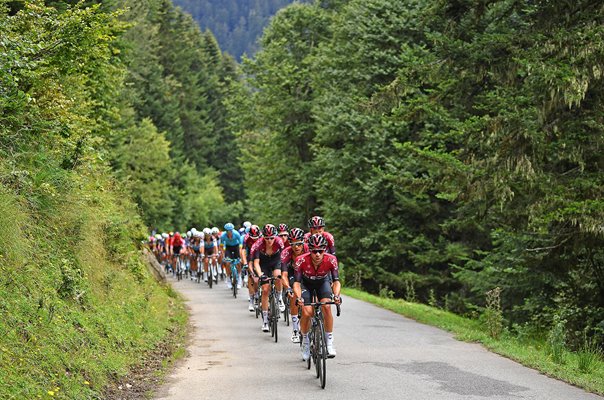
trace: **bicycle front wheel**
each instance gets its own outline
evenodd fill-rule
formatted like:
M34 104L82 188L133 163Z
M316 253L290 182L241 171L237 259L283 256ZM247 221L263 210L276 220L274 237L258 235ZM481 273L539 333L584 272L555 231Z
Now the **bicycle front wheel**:
M319 320L316 331L318 336L316 350L317 348L317 374L320 379L321 388L325 389L326 381L326 366L327 352L324 327L323 321Z
M277 296L276 295L272 297L272 302L271 306L272 310L272 329L274 332L274 337L276 343L278 340L278 323L277 325L278 319L279 313L280 313L279 309Z

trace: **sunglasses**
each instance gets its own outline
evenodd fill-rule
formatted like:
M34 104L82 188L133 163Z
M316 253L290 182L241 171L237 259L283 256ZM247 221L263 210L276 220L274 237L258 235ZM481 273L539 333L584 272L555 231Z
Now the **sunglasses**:
M275 236L265 236L263 237L267 240L274 240L275 238Z
M325 250L311 250L311 253L319 255L317 254L321 254L325 252Z
M288 236L288 234L279 234L278 236L287 238Z
M295 246L301 246L305 243L301 242L295 242L297 243L293 243L290 245Z

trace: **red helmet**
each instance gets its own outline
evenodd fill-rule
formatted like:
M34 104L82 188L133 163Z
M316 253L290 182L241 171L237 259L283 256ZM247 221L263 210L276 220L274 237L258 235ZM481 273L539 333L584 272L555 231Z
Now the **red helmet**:
M289 241L292 243L299 242L303 241L304 235L305 234L303 230L299 228L294 228L290 231L289 236Z
M315 228L324 227L325 225L324 219L322 217L318 216L314 216L308 220L308 227L311 228Z
M266 224L263 229L263 235L266 237L274 236L277 235L277 230L275 226L271 224Z
M326 249L328 244L327 241L322 234L314 234L309 237L308 242L308 246L310 251L317 250L324 250Z
M249 234L252 239L258 239L261 235L260 228L256 225L252 225L250 228Z
M286 234L289 230L288 225L283 223L278 225L278 233L281 234L282 232L286 232Z

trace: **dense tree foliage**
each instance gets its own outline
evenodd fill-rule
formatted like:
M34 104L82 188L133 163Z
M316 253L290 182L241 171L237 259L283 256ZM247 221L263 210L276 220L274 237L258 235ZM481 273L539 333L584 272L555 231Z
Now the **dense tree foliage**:
M258 40L271 17L280 9L294 1L291 0L176 0L173 2L192 15L204 30L209 30L214 33L222 48L237 59L246 54L251 57L259 49Z
M233 102L248 113L231 120L246 156L242 162L251 214L265 220L279 220L289 213L296 224L313 212L322 213L337 240L340 258L345 262L347 283L358 282L373 292L387 286L398 295L437 300L438 304L463 314L482 310L486 290L502 287L502 301L509 329L544 331L557 316L565 322L570 343L578 344L583 332L601 337L604 332L604 173L604 122L602 117L603 9L594 2L555 2L495 0L489 2L352 0L347 2L316 1L313 5L293 5L278 13L262 38L263 49L247 64L249 95L242 90ZM279 201L279 207L260 207L266 201Z

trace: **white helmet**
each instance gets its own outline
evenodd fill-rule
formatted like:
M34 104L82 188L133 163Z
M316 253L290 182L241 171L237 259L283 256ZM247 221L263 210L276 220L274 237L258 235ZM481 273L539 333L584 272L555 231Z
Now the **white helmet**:
M192 234L192 232L191 231L187 231L186 236L190 238Z
M162 237L165 239L169 237L169 235L168 234L164 232L163 234L162 232Z
M243 224L243 226L247 229L249 229L251 226L252 225L250 221L245 221Z
M203 231L204 234L207 235L211 235L211 231L210 228L204 228Z
M203 233L199 231L197 231L194 233L193 234L194 237L201 238L203 235Z
M197 233L198 231L197 232L196 228L191 228L190 232L193 234Z
M215 234L219 233L219 229L217 227L213 227L211 230L212 235L213 234Z
M162 235L158 233L158 234L155 235L155 238L158 240L162 239Z

